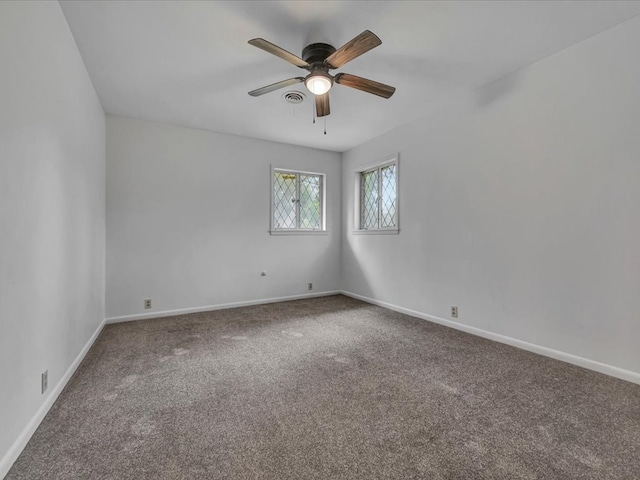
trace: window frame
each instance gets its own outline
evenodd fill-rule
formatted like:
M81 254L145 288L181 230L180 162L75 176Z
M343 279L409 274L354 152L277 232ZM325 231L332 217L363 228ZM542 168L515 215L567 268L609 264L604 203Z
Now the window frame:
M269 234L274 235L327 235L326 222L326 173L306 171L271 165L270 174L270 223ZM277 172L281 173L292 174L296 176L296 196L299 196L300 182L300 175L316 176L320 177L320 203L321 207L320 216L320 229L306 229L298 228L292 229L276 228L274 220L275 211L274 184L274 176ZM300 222L299 208L299 201L295 209L297 210L296 221L298 227Z
M400 230L400 195L399 154L395 154L377 161L373 163L357 167L354 172L354 227L351 233L358 234L399 234ZM390 165L395 165L396 201L396 225L392 227L363 228L362 223L362 208L363 202L362 175L374 171L378 170L378 198L381 199L381 169ZM378 222L380 225L381 206L379 199L378 204Z

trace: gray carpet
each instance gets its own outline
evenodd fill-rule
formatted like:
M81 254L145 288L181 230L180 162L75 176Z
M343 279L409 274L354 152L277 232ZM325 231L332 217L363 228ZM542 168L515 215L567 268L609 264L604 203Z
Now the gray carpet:
M9 473L7 479L552 479L640 479L640 386L340 296L329 297L112 325L106 328Z

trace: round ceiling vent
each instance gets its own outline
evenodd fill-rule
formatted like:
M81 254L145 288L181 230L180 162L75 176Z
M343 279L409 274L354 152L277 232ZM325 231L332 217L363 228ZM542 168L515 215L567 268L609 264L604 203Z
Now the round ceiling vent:
M283 99L287 102L291 104L296 104L294 105L301 104L305 100L306 96L303 92L297 91L288 91L290 92L285 92L282 96Z

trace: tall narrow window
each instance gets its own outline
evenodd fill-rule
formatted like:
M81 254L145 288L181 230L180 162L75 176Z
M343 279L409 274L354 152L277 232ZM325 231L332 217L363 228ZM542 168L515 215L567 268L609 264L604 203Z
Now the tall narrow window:
M324 231L325 227L324 216L324 175L322 174L274 169L273 174L272 205L272 232L303 232Z
M358 172L359 182L359 231L368 232L398 233L398 179L397 175L398 169L397 158L394 157L391 161L387 161L374 167Z

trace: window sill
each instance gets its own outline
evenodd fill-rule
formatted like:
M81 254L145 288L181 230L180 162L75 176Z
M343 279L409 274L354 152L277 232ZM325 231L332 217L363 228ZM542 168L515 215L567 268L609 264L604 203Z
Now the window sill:
M399 229L372 229L370 230L353 230L352 233L358 235L395 235L399 234Z
M301 236L299 235L306 236L304 235L313 236L319 236L328 235L328 232L325 230L270 230L269 233L273 236Z

